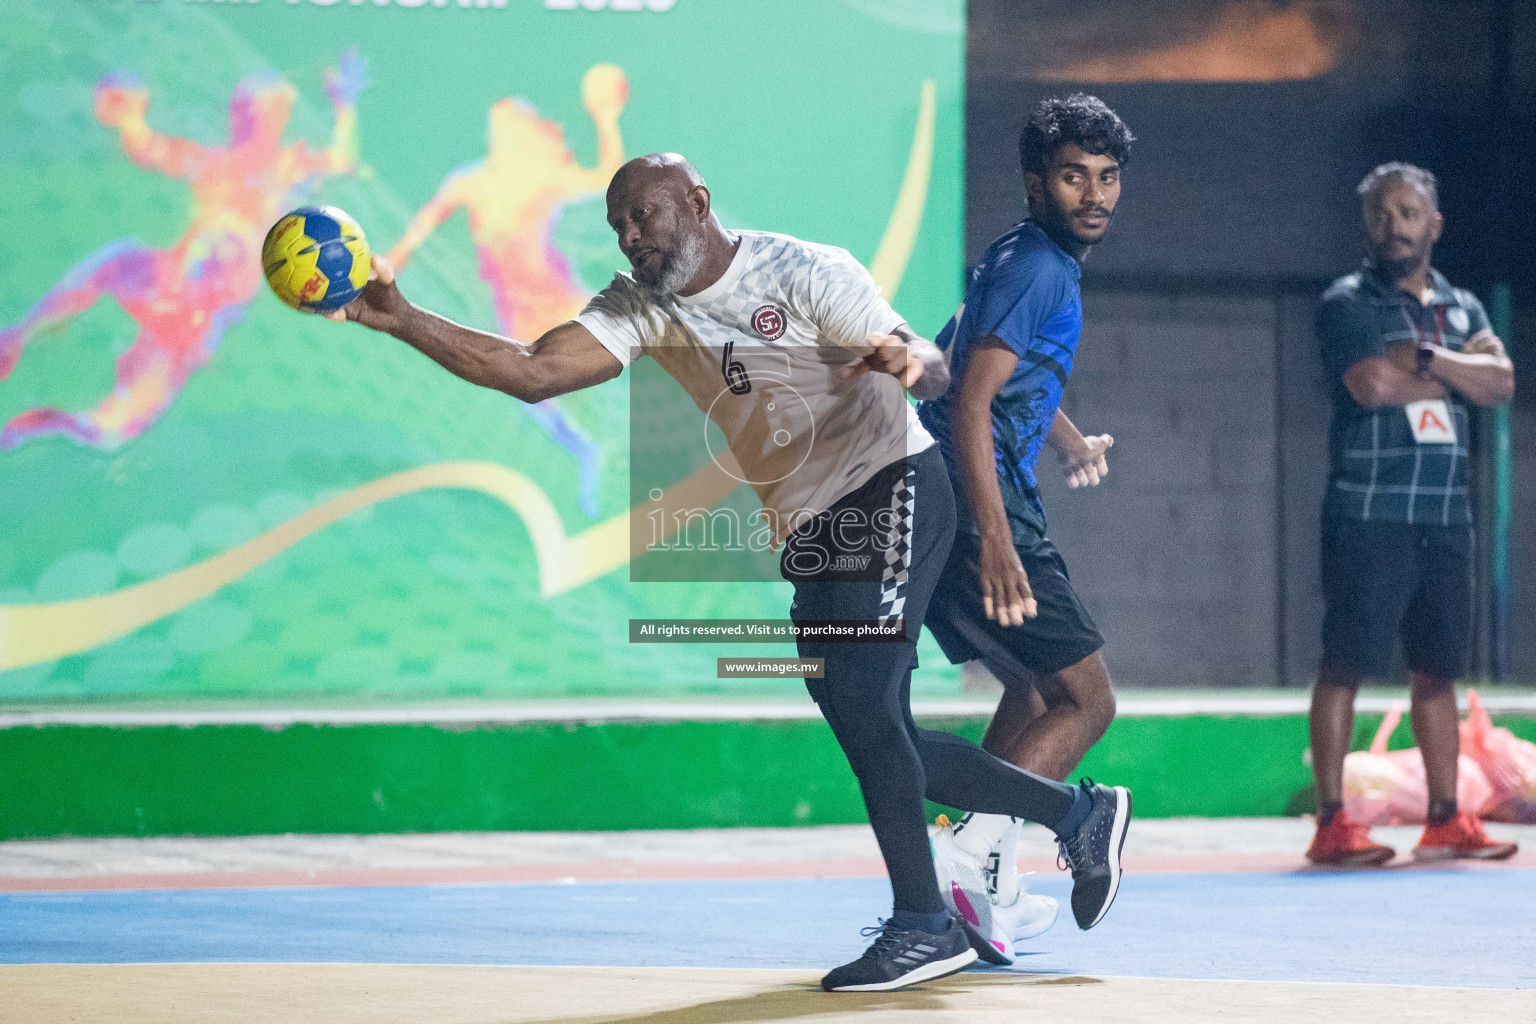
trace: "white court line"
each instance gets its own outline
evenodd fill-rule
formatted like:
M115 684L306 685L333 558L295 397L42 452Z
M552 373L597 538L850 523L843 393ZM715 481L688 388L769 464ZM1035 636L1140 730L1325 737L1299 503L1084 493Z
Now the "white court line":
M355 708L310 708L111 711L59 710L19 711L0 714L0 728L70 725L130 727L228 725L254 725L272 728L298 725L453 724L513 724L551 722L814 720L821 718L818 708L808 700L802 701L733 702L531 701L504 704L444 705ZM1290 696L1246 696L1220 693L1171 697L1121 696L1117 705L1119 717L1268 716L1306 714L1309 702L1306 692ZM995 707L995 699L915 700L912 711L919 717L989 717ZM1492 713L1536 713L1536 693L1484 695L1483 705ZM1356 709L1366 712L1384 712L1397 697L1361 694Z

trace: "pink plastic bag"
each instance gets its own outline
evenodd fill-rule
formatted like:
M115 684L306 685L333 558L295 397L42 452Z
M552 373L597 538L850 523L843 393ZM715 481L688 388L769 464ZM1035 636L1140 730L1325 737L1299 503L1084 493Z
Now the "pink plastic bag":
M1492 794L1481 815L1490 820L1520 823L1536 823L1536 744L1519 738L1506 728L1494 726L1476 691L1468 690L1469 711L1467 720L1461 724L1461 747L1463 754L1477 761L1491 786Z
M1369 825L1412 825L1425 823L1428 798L1422 756L1417 748L1388 751L1385 745L1403 717L1403 703L1394 701L1378 730L1368 751L1349 753L1344 760L1343 796L1346 813L1356 821ZM1458 767L1457 799L1460 808L1481 814L1494 798L1494 790L1480 763L1469 755L1464 732Z

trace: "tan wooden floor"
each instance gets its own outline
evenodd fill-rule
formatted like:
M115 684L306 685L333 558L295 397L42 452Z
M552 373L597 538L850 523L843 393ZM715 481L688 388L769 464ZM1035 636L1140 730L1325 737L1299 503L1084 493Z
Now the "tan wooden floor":
M783 1022L886 1024L890 1023L1191 1024L1202 1022L1441 1024L1460 1020L1489 1024L1536 1022L1536 991L1335 984L1190 981L1161 979L1029 976L967 973L906 991L884 994L826 994L816 987L817 975L802 971L360 965L199 964L0 966L0 1022L6 1024L541 1024L558 1021L579 1024L761 1024Z

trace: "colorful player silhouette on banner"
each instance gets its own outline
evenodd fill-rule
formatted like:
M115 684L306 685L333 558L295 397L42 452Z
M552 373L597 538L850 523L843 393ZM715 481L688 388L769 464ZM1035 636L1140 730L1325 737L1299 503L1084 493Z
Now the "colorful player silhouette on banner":
M478 252L481 278L490 286L501 333L528 342L580 312L588 298L553 239L563 206L601 195L625 157L618 122L628 98L628 83L621 69L608 63L589 68L582 81L582 100L597 129L599 152L595 166L582 167L568 148L560 124L541 118L526 100L505 97L491 106L488 121L488 151L484 159L458 167L447 176L436 195L416 214L403 237L386 255L397 270L403 268L415 250L461 206L467 210L470 230ZM596 514L601 465L601 448L565 417L555 399L527 407L541 427L578 460L581 502L587 514Z
M82 313L109 294L139 326L138 336L117 361L113 391L92 409L75 413L43 406L19 413L0 429L0 448L11 448L40 435L63 434L89 445L110 449L134 438L166 411L194 372L208 361L226 329L240 320L261 282L260 249L264 234L277 215L326 176L352 172L357 164L355 102L365 86L364 64L355 51L347 51L323 79L335 112L334 135L328 146L313 150L304 140L287 146L281 142L298 92L275 73L261 73L245 77L230 97L230 144L214 147L155 133L146 122L150 93L137 79L119 74L105 77L95 89L95 115L101 123L118 130L124 152L139 167L186 180L192 188L194 208L190 225L172 248L153 249L134 239L113 240L75 266L17 324L0 331L0 380L5 380L36 333Z

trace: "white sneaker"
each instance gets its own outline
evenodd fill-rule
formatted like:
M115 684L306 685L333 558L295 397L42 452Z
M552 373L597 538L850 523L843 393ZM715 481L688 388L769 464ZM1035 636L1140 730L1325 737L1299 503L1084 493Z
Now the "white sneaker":
M1057 900L1047 896L1032 894L1021 887L1018 895L1012 904L1003 907L993 903L991 910L995 931L992 940L1010 963L1016 958L1015 943L1038 936L1050 928L1057 918L1059 907Z
M1017 856L1021 825L1019 819L1012 819L1011 826L1005 830L990 851L985 870L988 888L994 907L994 916L1012 919L1011 938L1014 943L1037 936L1051 927L1058 913L1058 902L1050 897L1030 894L1018 871Z
M1056 899L1027 893L1022 887L1012 903L1001 906L996 902L992 888L997 870L988 861L998 855L995 849L988 860L978 859L956 842L953 826L941 819L941 826L931 839L941 896L965 927L972 946L983 961L998 965L1010 965L1016 958L1015 943L1041 934L1053 924L1059 911Z
M941 896L948 908L961 920L978 955L989 962L999 963L1001 954L990 942L992 927L991 901L988 892L985 860L978 859L957 843L953 825L941 817L938 830L930 837L935 869Z
M999 903L999 878L1001 859L999 852L994 849L989 856L985 870L988 892L991 899L993 916L1011 921L1010 935L1014 943L1041 935L1054 924L1059 910L1058 901L1053 897L1031 894L1017 873L1009 882L1016 895L1013 902L1005 906Z

